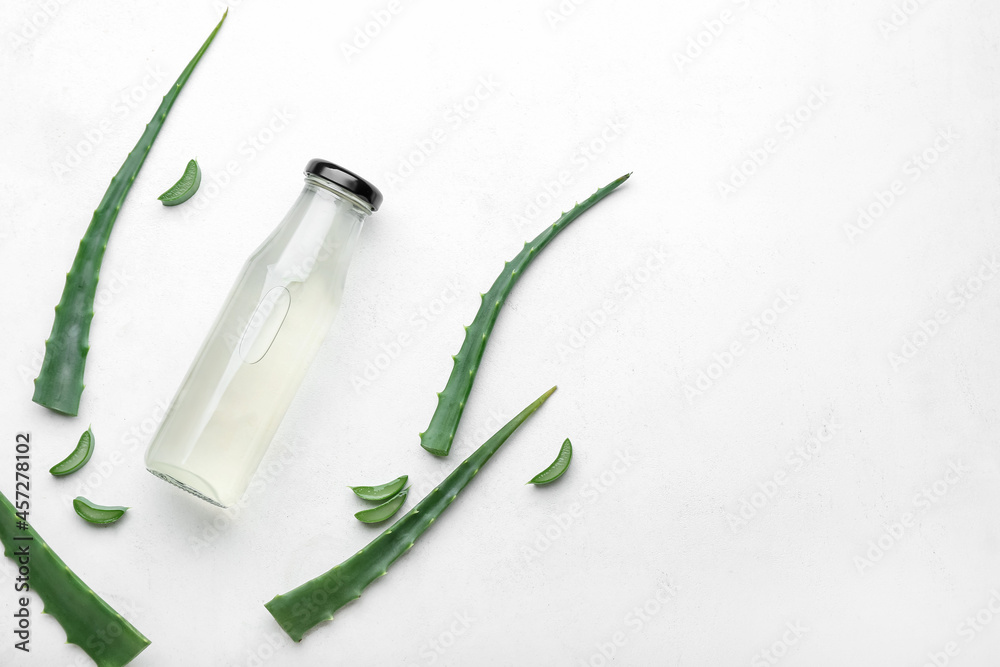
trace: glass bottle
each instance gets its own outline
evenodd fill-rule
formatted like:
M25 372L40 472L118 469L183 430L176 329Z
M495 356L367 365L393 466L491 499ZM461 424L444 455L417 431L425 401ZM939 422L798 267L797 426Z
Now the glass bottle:
M323 160L311 160L305 170L305 184L296 202L277 228L248 259L148 448L144 462L151 473L216 505L227 507L241 499L339 308L350 258L364 221L382 202L382 194L371 183L342 167Z

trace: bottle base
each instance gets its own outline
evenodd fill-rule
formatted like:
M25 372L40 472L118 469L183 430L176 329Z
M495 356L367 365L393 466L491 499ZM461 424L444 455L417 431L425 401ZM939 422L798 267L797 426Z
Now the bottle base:
M155 476L211 504L221 508L228 507L215 499L163 472L147 468L148 471Z

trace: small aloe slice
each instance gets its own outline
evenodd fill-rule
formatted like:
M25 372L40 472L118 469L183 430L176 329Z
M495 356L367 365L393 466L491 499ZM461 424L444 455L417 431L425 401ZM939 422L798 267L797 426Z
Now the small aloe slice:
M9 500L0 492L0 541L3 545L5 555L15 561L27 552L30 564L30 587L42 600L44 612L55 618L66 632L67 642L77 645L90 656L99 667L124 667L150 644L149 640L101 598L63 562L32 527L22 522Z
M82 434L75 449L62 461L53 466L49 472L53 475L58 476L62 476L70 474L82 468L91 458L94 450L95 440L91 427L87 427L89 429Z
M404 487L407 481L408 477L404 475L392 481L384 484L372 486L356 486L350 487L357 496L365 500L381 502L393 497Z
M553 463L543 471L531 479L528 484L543 485L553 482L559 478L565 473L569 466L572 458L572 444L568 437L561 446L559 454Z
M513 432L549 398L557 388L553 387L527 407L478 448L443 481L412 509L357 553L327 572L268 602L265 606L285 632L296 642L301 640L305 632L324 621L332 619L335 612L360 596L365 588L378 578L385 575L390 566L413 546L415 542L443 513Z
M129 508L122 506L106 506L95 504L82 496L78 496L73 502L74 509L78 515L89 523L105 525L114 523L123 517Z
M45 343L45 352L41 369L36 381L32 401L52 410L69 415L77 415L84 386L83 380L86 361L90 349L89 334L94 314L94 303L103 257L120 209L172 107L196 66L211 44L226 18L228 10L167 93L137 143L113 178L94 214L81 242L66 280L61 298L55 309L55 316L50 334Z
M371 524L384 522L396 514L404 503L408 492L408 488L403 490L387 501L375 507L355 513L355 517L361 522Z
M180 179L174 185L157 198L162 202L164 206L175 206L187 201L195 194L200 186L202 178L202 172L196 160L192 159L188 163L184 172Z
M565 213L553 224L542 232L532 241L526 242L522 250L511 261L506 262L503 270L488 291L481 296L482 303L471 324L465 328L465 338L459 353L453 356L453 368L444 390L438 393L438 404L427 428L420 436L422 447L436 456L446 456L450 451L460 419L469 396L488 341L502 307L517 281L538 254L568 225L627 180L631 174L627 174L597 190L594 194Z

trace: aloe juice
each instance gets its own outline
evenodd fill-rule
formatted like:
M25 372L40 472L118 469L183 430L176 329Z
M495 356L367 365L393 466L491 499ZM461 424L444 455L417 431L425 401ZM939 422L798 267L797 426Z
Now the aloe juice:
M305 170L306 182L295 204L270 237L250 256L147 450L145 462L148 471L216 505L227 507L238 501L248 486L304 376L338 311L350 258L366 218L381 204L382 196L373 185L349 171L326 161L312 160Z

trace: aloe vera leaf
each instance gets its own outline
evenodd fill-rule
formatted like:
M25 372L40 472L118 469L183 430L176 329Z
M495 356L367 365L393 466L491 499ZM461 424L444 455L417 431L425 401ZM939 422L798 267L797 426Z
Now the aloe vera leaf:
M385 502L375 507L360 511L355 513L355 517L361 522L371 524L384 522L396 514L405 502L409 488L403 490Z
M392 481L384 484L372 486L356 486L350 487L356 495L362 499L370 501L385 501L396 495L406 484L408 477L404 475Z
M94 313L94 301L104 254L117 216L130 189L170 110L188 79L225 21L228 10L166 95L137 143L113 178L103 198L95 211L67 276L61 299L55 309L55 316L50 336L45 342L45 353L40 373L35 381L33 401L52 410L76 416L84 386L84 371L89 348L89 332Z
M597 190L594 194L565 213L553 224L524 246L514 259L506 263L503 270L486 293L481 296L482 303L471 324L465 328L465 339L458 354L453 356L453 368L444 390L438 393L438 404L426 430L420 434L421 446L434 455L445 456L449 453L465 406L469 396L488 341L502 307L517 281L529 265L552 240L573 221L627 180L631 174L627 174Z
M55 476L64 476L77 471L83 467L91 458L95 447L95 438L90 426L87 430L82 434L75 449L63 460L52 467L49 472Z
M0 541L3 545L5 555L16 563L27 548L30 590L38 594L44 605L43 611L54 617L66 632L67 642L76 644L88 654L99 667L121 667L127 664L150 644L149 640L85 584L55 553L30 525L24 524L7 498L0 492Z
M184 172L179 180L165 192L158 197L158 200L162 202L164 206L172 207L178 205L187 201L196 193L200 186L202 178L202 173L196 159L192 159L187 164Z
M546 469L539 473L528 482L529 484L542 485L551 483L558 479L565 473L569 466L571 461L573 452L571 442L568 437L562 445L559 453L554 461Z
M378 578L385 575L390 565L410 549L416 541L441 515L499 448L522 423L541 406L557 388L553 387L518 414L474 452L443 481L412 509L357 553L327 572L268 602L265 606L285 632L296 642L301 640L305 632L324 621L331 620L335 612L361 595L364 589Z
M82 496L78 496L73 502L74 509L79 516L89 523L105 525L114 523L123 517L129 508L122 506L105 506L96 504Z

